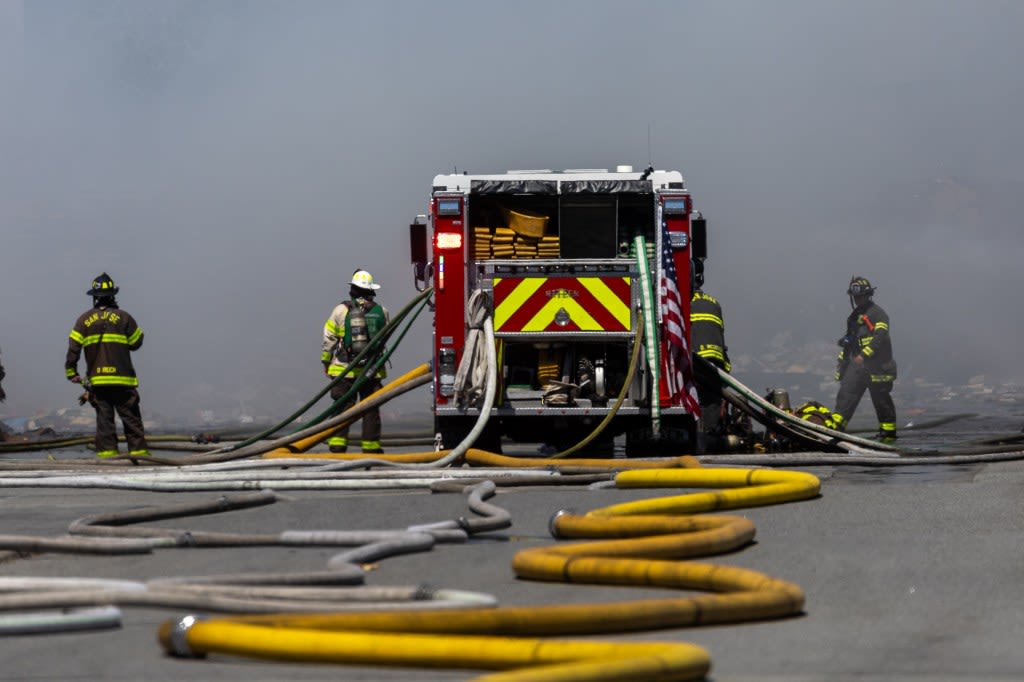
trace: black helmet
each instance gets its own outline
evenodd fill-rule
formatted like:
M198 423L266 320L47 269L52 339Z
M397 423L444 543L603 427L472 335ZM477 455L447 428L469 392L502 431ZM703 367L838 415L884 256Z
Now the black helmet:
M120 289L114 283L112 279L108 274L104 272L97 276L92 282L92 288L85 293L94 297L108 297L116 295Z
M872 296L876 290L867 279L863 277L852 277L847 292L848 295L856 297L859 296Z
M694 282L695 288L699 289L703 287L704 281L704 265L702 260L694 260L693 264Z

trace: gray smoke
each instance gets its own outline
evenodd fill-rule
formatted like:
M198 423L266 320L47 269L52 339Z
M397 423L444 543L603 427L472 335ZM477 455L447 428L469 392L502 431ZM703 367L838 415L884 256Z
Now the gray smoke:
M137 357L145 410L187 420L206 409L284 416L324 385L318 355L322 324L355 268L368 268L383 285L379 300L395 311L413 297L405 225L424 209L433 175L449 171L498 172L513 168L613 167L620 163L682 170L712 230L707 286L725 305L731 353L758 356L783 332L794 347L839 337L848 310L845 286L853 273L871 278L889 315L902 375L956 383L976 374L1021 378L1016 349L1022 252L1016 204L1022 182L1021 40L1024 6L1014 2L742 2L720 3L573 1L549 3L261 1L41 0L0 4L0 312L9 416L71 405L77 392L63 379L62 363L71 322L90 303L84 292L93 276L107 270L121 286L120 302L144 327L148 341ZM393 375L429 359L430 327L423 319L395 357ZM403 402L410 411L426 410L425 388Z

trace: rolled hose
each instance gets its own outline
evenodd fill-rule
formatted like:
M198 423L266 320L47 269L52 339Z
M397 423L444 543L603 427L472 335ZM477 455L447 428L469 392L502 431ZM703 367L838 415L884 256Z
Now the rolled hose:
M804 597L800 587L753 570L677 561L684 558L734 550L751 541L754 526L743 518L671 516L701 510L747 507L806 499L818 495L819 481L811 474L765 470L715 469L635 471L620 472L615 479L618 487L707 487L721 490L614 505L579 516L561 512L551 519L555 536L601 538L593 542L524 550L515 555L512 566L520 578L554 581L647 586L710 592L703 595L611 603L550 605L450 612L430 611L351 614L270 615L201 621L194 618L162 623L157 637L167 652L184 657L217 652L280 660L508 669L477 680L627 680L702 679L710 666L705 651L689 644L666 652L667 643L647 643L651 650L618 643L550 641L520 638L547 635L618 633L791 616L802 612Z

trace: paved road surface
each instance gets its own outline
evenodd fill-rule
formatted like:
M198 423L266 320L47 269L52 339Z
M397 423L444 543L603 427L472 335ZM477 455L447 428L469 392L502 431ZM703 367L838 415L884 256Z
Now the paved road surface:
M799 584L807 595L805 615L793 619L739 625L630 634L621 639L690 641L708 649L713 659L711 682L913 681L1024 680L1024 462L973 465L874 469L859 467L806 467L823 481L820 499L743 511L757 526L756 543L713 561L752 568ZM469 680L477 674L472 671L283 664L214 656L202 661L167 658L156 641L157 626L182 611L125 607L122 628L82 633L6 637L0 640L0 680L252 681L275 680ZM515 579L509 564L519 549L552 543L546 528L551 514L564 507L584 511L620 501L669 494L675 491L588 489L584 487L502 488L492 502L511 511L513 527L464 544L438 545L431 552L385 559L366 578L367 585L423 584L492 593L505 605L625 600L665 594L656 590L537 583ZM450 519L467 514L463 496L415 490L396 492L285 492L274 505L216 515L154 523L168 527L245 532L326 529L401 529L413 524ZM235 549L168 549L141 556L106 557L45 554L0 560L0 576L80 576L133 579L232 572L324 570L333 548L243 548ZM221 493L157 493L128 491L0 488L0 534L61 535L73 519L98 512L214 498Z

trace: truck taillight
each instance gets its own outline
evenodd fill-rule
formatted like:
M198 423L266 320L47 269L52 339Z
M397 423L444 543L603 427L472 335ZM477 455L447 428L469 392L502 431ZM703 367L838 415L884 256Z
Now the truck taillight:
M450 348L442 348L439 350L438 367L438 391L439 395L451 398L454 394L454 389L456 373L456 354L454 349Z
M458 249L462 247L462 233L445 232L441 232L436 235L436 242L438 250L445 250Z

